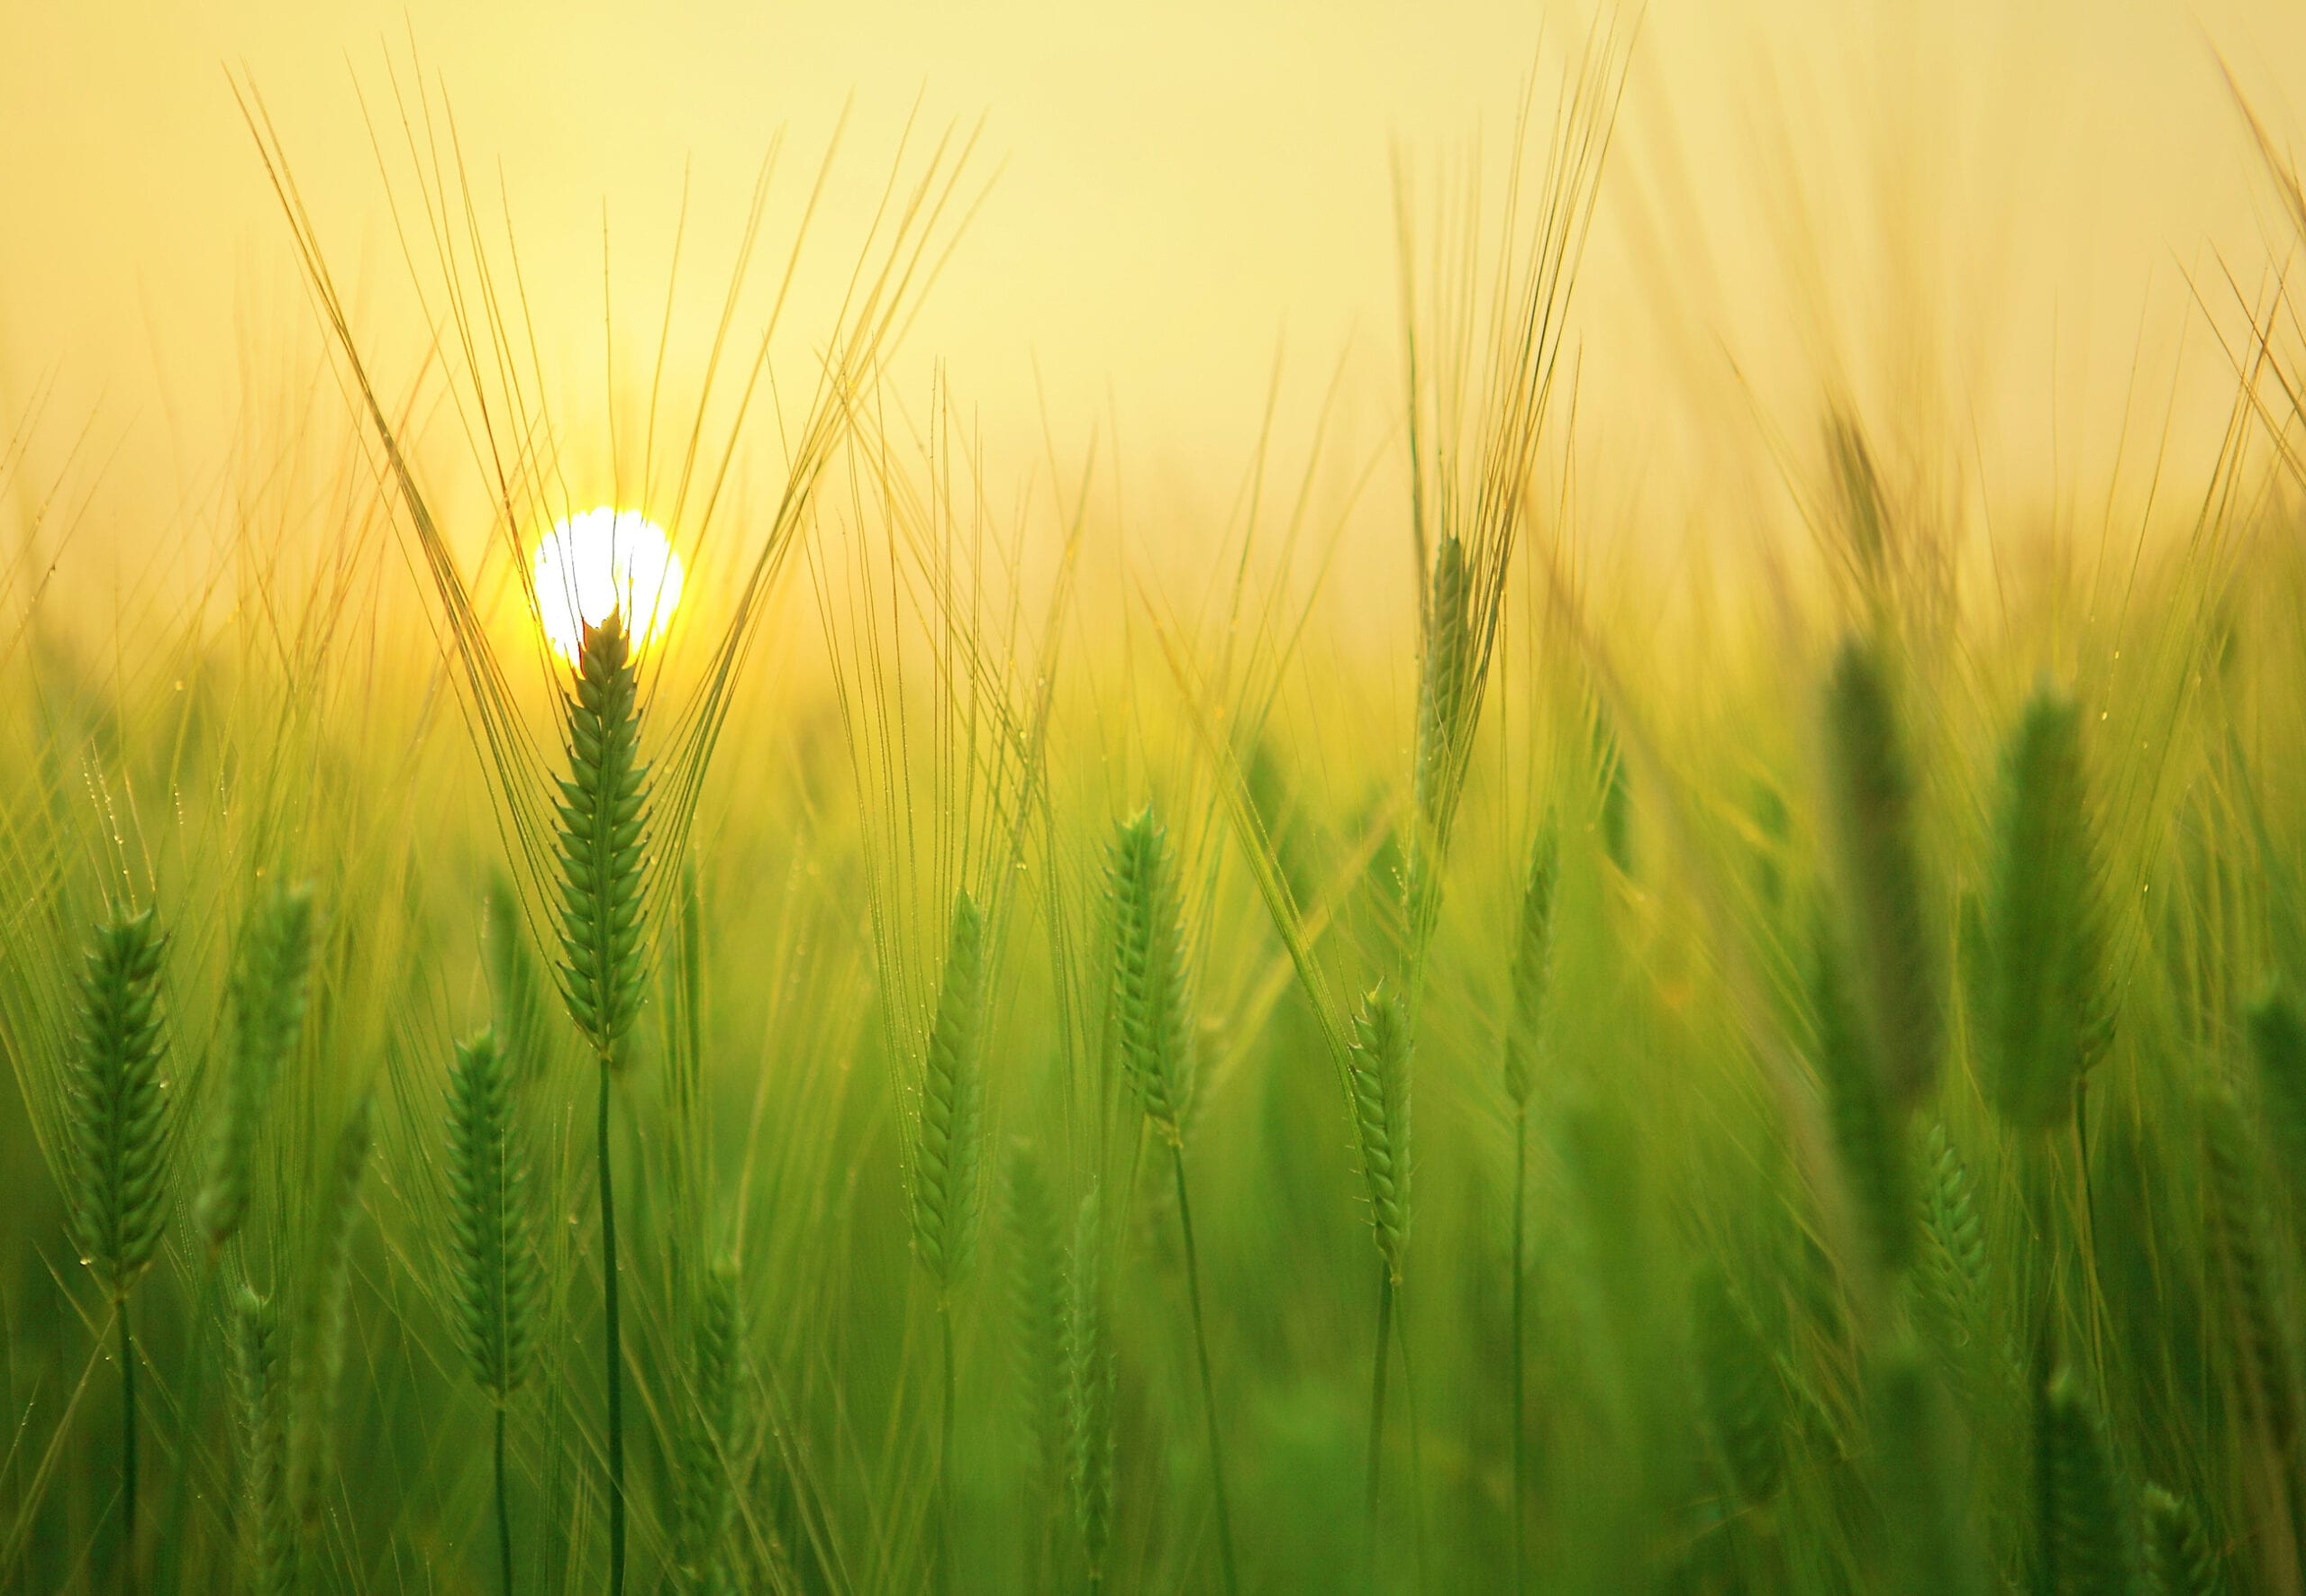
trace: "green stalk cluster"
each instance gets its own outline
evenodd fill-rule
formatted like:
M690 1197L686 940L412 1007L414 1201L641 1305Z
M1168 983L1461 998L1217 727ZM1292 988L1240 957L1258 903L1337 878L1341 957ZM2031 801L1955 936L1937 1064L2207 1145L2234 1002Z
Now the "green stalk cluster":
M221 1248L238 1232L247 1215L253 1182L256 1138L277 1075L303 1026L314 942L314 908L310 886L275 884L256 905L244 926L231 989L232 1046L223 1066L222 1095L205 1174L195 1202L195 1222L211 1248Z
M949 1292L965 1277L973 1260L981 1211L981 1163L985 1092L980 1055L986 996L987 955L984 913L964 889L955 895L926 1056L912 1170L912 1218L915 1250L940 1292Z

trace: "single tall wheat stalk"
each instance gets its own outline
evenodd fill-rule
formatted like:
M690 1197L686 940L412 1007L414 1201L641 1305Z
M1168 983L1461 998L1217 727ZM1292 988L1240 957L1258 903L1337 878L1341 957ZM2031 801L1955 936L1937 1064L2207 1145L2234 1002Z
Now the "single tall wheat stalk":
M1192 1015L1181 903L1165 831L1149 805L1119 827L1107 853L1108 892L1114 930L1112 1005L1122 1067L1147 1120L1167 1146L1177 1204L1212 1472L1221 1569L1228 1592L1239 1591L1228 1488L1184 1156L1185 1131L1193 1088Z
M644 865L648 837L649 772L639 757L640 711L629 639L620 614L584 630L573 685L565 702L566 755L570 774L559 783L561 990L572 1019L598 1064L597 1183L603 1245L611 1596L622 1596L625 1569L627 1503L622 1397L622 1343L611 1134L611 1080L623 1064L644 989L647 936Z

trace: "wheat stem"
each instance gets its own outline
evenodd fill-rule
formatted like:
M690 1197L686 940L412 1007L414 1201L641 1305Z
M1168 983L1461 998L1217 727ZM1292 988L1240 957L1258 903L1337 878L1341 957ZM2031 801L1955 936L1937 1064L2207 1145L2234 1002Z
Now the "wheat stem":
M1512 1462L1512 1519L1514 1553L1512 1587L1518 1593L1524 1588L1526 1578L1526 1494L1527 1491L1525 1359L1525 1301L1528 1111L1525 1103L1517 1108L1515 1125L1515 1162L1511 1278L1510 1418Z
M622 1340L619 1311L617 1250L611 1143L611 1072L604 1063L599 1072L597 1132L597 1178L603 1245L605 1386L610 1501L611 1594L616 1596L622 1591L626 1552L626 1507L622 1388Z
M1391 1271L1380 1270L1376 1321L1375 1353L1373 1368L1365 1506L1370 1589L1378 1588L1378 1515L1381 1500L1383 1436L1394 1302L1394 1282Z
M123 1590L132 1594L136 1586L138 1447L136 1412L135 1352L128 1301L124 1295L117 1303L118 1347L121 1368L123 1410L122 1459L123 1463Z
M498 1546L501 1596L512 1596L513 1570L506 1480L506 1440L507 1413L504 1406L500 1402L494 1410L494 1495Z
M1230 1593L1239 1591L1230 1505L1217 1406L1202 1302L1200 1273L1181 1147L1174 1142L1170 1147L1178 1208L1201 1385L1203 1392L1213 1484L1221 1558L1226 1590Z

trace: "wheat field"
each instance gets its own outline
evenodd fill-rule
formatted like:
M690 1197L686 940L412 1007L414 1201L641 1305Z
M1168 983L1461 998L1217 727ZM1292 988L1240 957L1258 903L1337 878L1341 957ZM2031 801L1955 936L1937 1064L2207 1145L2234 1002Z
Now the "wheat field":
M2219 159L2263 204L2262 254L2180 274L2214 394L2194 448L2143 361L2122 382L2120 476L2011 507L1963 474L1973 446L1819 360L1791 425L1755 397L1734 507L1679 541L1642 535L1641 467L1611 469L1610 343L1581 319L1647 36L1634 14L1553 32L1488 155L1370 171L1394 241L1382 424L1333 387L1243 440L1230 479L1185 492L1071 417L1022 450L913 340L999 188L983 127L916 111L852 211L820 200L859 157L800 134L770 147L728 249L649 287L656 315L565 327L558 278L617 268L522 247L516 210L411 43L355 76L388 270L351 247L254 72L223 86L292 268L291 336L172 523L105 523L103 463L53 403L0 414L0 1590L31 1591L1898 1591L2187 1596L2306 1591L2306 553L2300 537L2305 345L2283 270L2306 232L2287 127L2228 66ZM562 381L561 348L604 345L606 396Z

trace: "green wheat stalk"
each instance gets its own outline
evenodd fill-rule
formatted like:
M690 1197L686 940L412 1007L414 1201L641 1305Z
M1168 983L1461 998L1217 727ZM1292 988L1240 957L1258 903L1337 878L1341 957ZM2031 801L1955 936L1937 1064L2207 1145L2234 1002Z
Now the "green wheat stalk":
M454 1325L469 1372L492 1405L495 1434L494 1491L499 1555L500 1591L509 1596L513 1587L513 1558L506 1489L506 1409L531 1364L540 1270L527 1200L528 1172L513 1121L512 1068L489 1029L457 1047L449 1082L447 1176L449 1194L449 1276L454 1296Z
M1411 1219L1409 1021L1400 995L1382 981L1367 994L1353 1022L1349 1065L1358 1149L1370 1208L1373 1234L1381 1260L1375 1355L1373 1372L1366 1492L1367 1528L1374 1540L1382 1474L1381 1463L1387 1368L1394 1296L1402 1279Z
M95 928L79 981L78 1047L68 1061L67 1089L71 1132L70 1229L76 1246L112 1305L118 1335L123 1406L122 1475L123 1585L132 1590L137 1543L138 1458L135 1346L130 1314L130 1292L153 1261L161 1232L168 1102L160 1073L163 1053L159 984L162 939L150 909L132 917L116 917Z
M1165 830L1148 805L1118 827L1107 854L1108 894L1114 932L1112 1004L1122 1068L1147 1120L1167 1145L1177 1205L1212 1473L1221 1570L1228 1591L1239 1591L1227 1476L1202 1296L1201 1279L1184 1156L1185 1134L1194 1081L1191 1002L1181 902Z
M570 774L558 781L561 990L568 1012L598 1063L597 1183L603 1245L611 1596L622 1596L625 1568L627 1502L622 1414L622 1364L611 1136L611 1079L626 1061L627 1043L643 996L647 924L644 866L648 836L648 768L639 758L640 711L630 642L621 616L614 612L583 632L573 684L565 699L565 750Z

